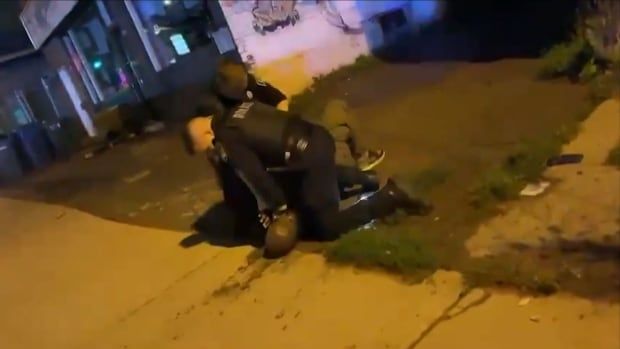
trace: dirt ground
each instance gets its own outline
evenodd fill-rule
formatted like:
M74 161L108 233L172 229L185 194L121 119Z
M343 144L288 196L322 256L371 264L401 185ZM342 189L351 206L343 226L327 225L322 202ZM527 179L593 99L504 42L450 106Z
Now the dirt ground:
M330 99L342 99L348 103L361 122L361 134L366 144L380 146L387 150L388 156L380 169L381 174L407 178L422 170L439 168L447 174L446 182L429 193L437 211L430 217L413 219L404 223L416 232L423 244L432 250L445 267L456 268L469 262L470 255L464 245L480 223L489 216L488 212L474 209L469 203L469 192L474 182L490 168L500 163L521 141L552 134L564 124L569 124L588 107L586 88L562 81L538 81L534 79L539 65L536 60L503 60L489 63L463 63L441 62L417 64L376 64L321 86L312 101L320 107ZM184 247L190 247L205 240L213 244L225 246L244 245L245 241L230 240L229 220L216 203L221 199L212 172L204 160L183 155L177 133L169 133L121 145L90 161L78 157L28 178L18 185L1 190L4 196L63 205L81 210L103 218L134 225L188 232L199 217L211 217L216 227L207 234L184 239L186 235L178 235ZM288 92L300 92L300 83L288 78L292 72L288 70L282 75L270 71L273 83ZM301 245L305 249L315 250L315 246ZM310 114L321 108L311 108Z
M462 205L457 199L475 176L502 157L520 140L549 132L583 108L586 93L583 88L565 83L537 82L532 79L537 69L537 61L507 60L483 64L454 63L402 64L385 64L374 67L333 85L321 95L346 100L362 122L362 135L367 139L366 143L383 147L390 153L380 172L387 174L405 174L432 166L446 166L453 174L444 191L450 194L450 200L437 198L440 214L451 205ZM101 217L132 224L187 231L191 211L203 211L218 199L211 171L202 160L183 155L176 133L171 133L122 145L92 160L84 160L78 157L32 176L1 192L5 196L60 204L77 208ZM452 210L443 218L458 219Z
M419 282L403 283L402 279L385 274L329 265L310 243L281 261L262 261L255 249L226 239L225 218L213 211L219 228L201 236L187 234L193 221L221 198L206 162L183 155L177 135L172 132L119 146L89 161L78 157L37 174L12 187L3 189L0 201L0 225L7 227L0 235L0 347L13 348L362 348L442 348L457 345L475 348L618 348L619 305L595 299L593 293L574 288L550 297L540 298L492 289L471 289L458 271L436 270ZM424 169L441 167L449 174L446 181L429 194L437 208L433 216L404 221L440 257L457 264L471 259L466 243L488 215L468 205L468 190L480 175L499 162L524 138L543 136L570 121L587 106L585 88L562 82L535 82L536 61L510 60L482 64L446 63L379 65L331 84L320 96L345 99L363 122L362 131L368 143L383 146L389 154L381 168L382 174L405 177ZM600 265L615 271L614 258ZM561 261L566 255L552 255L554 261Z
M514 241L525 235L536 238L528 229L527 218L531 216L531 200L523 202L522 213L502 207L500 212L513 219L498 218L505 222L499 226L481 225L497 213L475 208L469 204L470 190L483 173L503 162L523 140L551 138L557 131L583 119L587 104L584 88L559 81L551 82L534 81L536 61L510 60L481 64L431 64L406 72L393 65L342 78L339 82L331 82L315 92L315 101L336 96L348 100L364 122L368 143L384 145L390 154L381 170L407 180L414 173L429 169L440 169L447 174L447 181L430 192L430 198L437 208L432 216L402 223L424 248L432 250L441 266L477 274L475 282L533 288L544 283L543 288L561 289L590 297L619 297L619 285L608 280L616 280L620 274L617 234L618 205L617 170L602 165L609 151L618 142L619 114L611 102L602 107L602 119L598 116L584 124L581 136L565 148L564 152L585 154L584 168L560 167L548 173L554 183L565 181L556 188L569 194L557 194L557 201L538 203L543 208L553 205L555 215L542 217L536 225L543 231L564 225L557 222L558 214L588 223L576 225L569 230L579 229L580 241L567 245L547 244L544 250L531 249L525 263L523 256L522 241L488 259L471 259L471 252L464 247L475 231L486 230L486 240L503 241L497 236L511 237ZM377 75L394 82L381 85L381 89L371 89L365 79L378 79ZM511 224L523 224L522 235L512 229ZM572 177L553 175L554 171L573 173ZM601 199L600 203L588 202L588 197ZM417 82L399 85L405 79ZM606 243L600 245L603 235ZM595 174L602 173L604 180Z
M502 214L489 219L478 227L475 234L464 243L470 254L477 257L507 254L519 255L526 267L548 275L555 271L556 279L565 285L570 283L575 291L601 295L606 290L617 297L620 286L620 269L620 171L616 168L605 164L608 154L620 142L620 100L608 100L599 106L582 125L580 133L573 141L564 146L563 152L567 154L584 154L582 163L547 168L543 175L552 185L542 196L519 200L502 206Z

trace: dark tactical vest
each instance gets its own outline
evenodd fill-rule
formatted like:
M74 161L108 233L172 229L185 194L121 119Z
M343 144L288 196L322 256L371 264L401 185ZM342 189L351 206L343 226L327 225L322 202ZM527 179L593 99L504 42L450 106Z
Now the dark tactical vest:
M308 144L307 140L312 130L312 125L295 115L258 102L245 102L234 108L229 109L221 121L217 123L215 132L217 137L217 127L235 128L240 131L247 145L252 148L267 165L279 166L285 164L293 152L303 151Z

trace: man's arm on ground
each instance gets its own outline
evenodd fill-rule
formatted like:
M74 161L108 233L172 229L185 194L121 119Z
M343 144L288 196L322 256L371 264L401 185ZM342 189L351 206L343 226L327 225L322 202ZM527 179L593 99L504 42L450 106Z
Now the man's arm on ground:
M261 200L274 210L286 205L285 196L281 189L266 169L253 150L248 147L234 138L234 130L224 130L218 136L218 141L221 145L225 154L226 160L237 172L240 177L248 186L253 193L257 196L257 200Z

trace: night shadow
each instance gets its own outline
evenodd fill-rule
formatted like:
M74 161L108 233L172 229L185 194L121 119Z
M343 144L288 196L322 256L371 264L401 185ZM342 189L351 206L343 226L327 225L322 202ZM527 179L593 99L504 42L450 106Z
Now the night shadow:
M193 247L202 243L207 243L214 246L229 247L247 246L262 247L262 241L261 236L258 231L258 226L242 230L236 229L236 225L244 222L237 222L233 213L224 202L220 202L213 205L192 224L193 234L183 239L179 244L182 248L188 248Z
M534 251L547 256L556 254L563 255L580 255L591 261L604 261L613 260L620 261L620 245L613 243L605 243L588 240L579 240L557 239L557 240L547 242L539 247L534 247L521 243L514 243L510 245L514 250L521 252Z
M579 240L575 241L571 240L561 239L557 242L557 246L561 252L566 254L573 253L583 254L594 260L615 260L620 261L620 245L616 244L610 244L587 240Z
M375 19L381 29L385 44L381 48L374 51L373 55L388 63L411 63L445 61L485 62L506 58L534 58L553 45L570 37L575 19L577 0L550 0L545 2L511 1L447 1L445 7L441 10L430 1L412 2L411 10L416 18L413 24L419 25L418 30L408 30L406 24L406 8L398 8L378 14ZM358 10L362 13L369 12L365 7L373 2L357 1ZM372 43L373 37L367 36L367 41Z

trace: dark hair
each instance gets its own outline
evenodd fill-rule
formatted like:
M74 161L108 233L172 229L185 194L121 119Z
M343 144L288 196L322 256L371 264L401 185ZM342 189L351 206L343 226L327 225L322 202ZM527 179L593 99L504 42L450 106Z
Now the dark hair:
M225 98L234 101L240 101L244 98L247 85L245 77L248 74L247 69L244 64L229 57L224 57L218 62L213 86L214 92L221 98Z
M229 55L225 56L223 56L218 60L217 65L217 67L218 71L221 67L229 65L240 65L245 66L243 62L237 58Z

